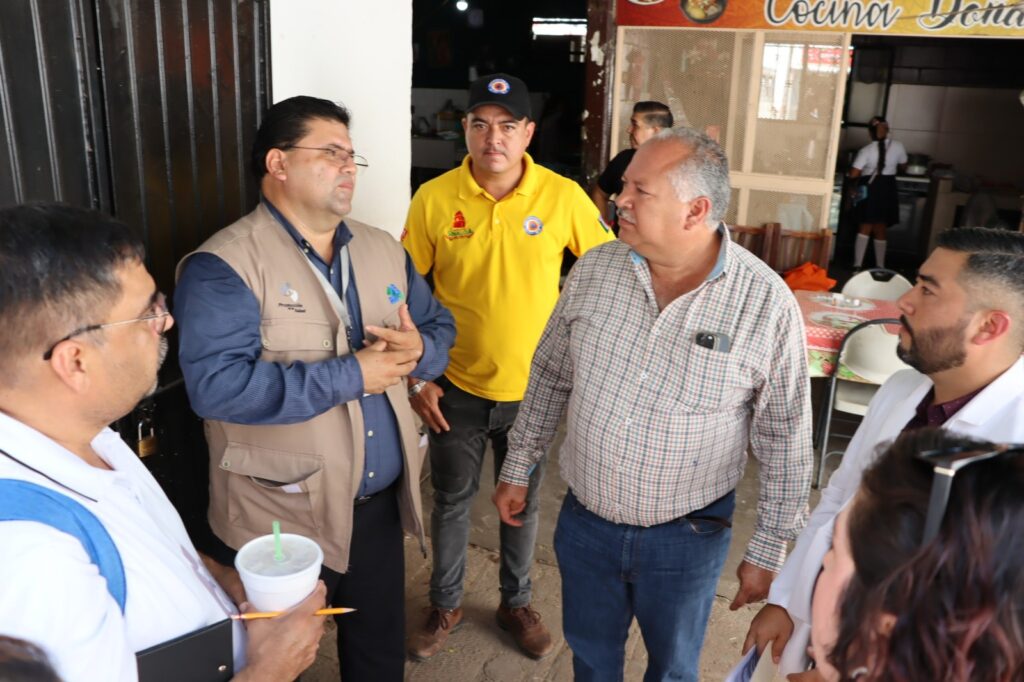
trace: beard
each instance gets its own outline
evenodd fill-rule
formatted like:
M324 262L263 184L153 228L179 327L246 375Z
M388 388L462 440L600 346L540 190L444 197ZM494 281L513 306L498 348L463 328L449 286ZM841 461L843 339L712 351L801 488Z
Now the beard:
M169 344L166 336L161 336L159 344L156 370L153 383L144 395L143 398L153 395L156 391L159 385L159 371L165 361L169 351Z
M155 366L148 365L149 358L143 359L138 355L112 360L105 383L109 384L104 390L107 399L94 402L90 412L98 424L110 424L130 414L142 400L154 394L158 387L159 377L159 370L169 353L169 346L166 337L160 337Z
M905 350L902 345L897 345L897 356L905 363L923 374L929 375L961 366L966 360L966 351L964 341L964 333L969 323L969 318L965 317L952 325L915 332L911 327L905 316L901 316L900 321L910 337L910 344Z

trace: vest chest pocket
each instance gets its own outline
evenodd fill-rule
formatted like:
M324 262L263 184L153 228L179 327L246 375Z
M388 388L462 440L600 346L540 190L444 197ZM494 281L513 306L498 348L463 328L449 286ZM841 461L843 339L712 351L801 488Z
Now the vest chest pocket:
M231 523L264 535L275 519L293 528L293 532L310 532L320 527L323 517L322 460L319 456L275 450L239 443L228 443L219 465L221 471L228 475L228 510Z
M272 362L314 361L327 359L338 355L335 331L328 323L306 322L298 322L291 320L263 319L260 330L262 352L261 359Z

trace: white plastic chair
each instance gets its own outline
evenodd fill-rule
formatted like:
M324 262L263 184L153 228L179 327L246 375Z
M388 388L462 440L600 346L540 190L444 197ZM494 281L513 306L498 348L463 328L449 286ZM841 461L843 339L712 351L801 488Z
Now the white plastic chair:
M828 395L824 411L819 439L821 456L813 484L815 488L820 486L828 457L844 454L841 450L827 451L833 410L864 417L870 402L878 388L893 374L909 367L896 356L899 337L886 331L884 325L899 324L899 319L883 318L864 322L851 329L843 339L839 351L837 365L830 378ZM845 365L851 372L872 383L864 383L840 379L838 375L839 365Z
M867 298L894 301L914 287L911 282L895 271L880 268L862 271L851 278L844 286L841 293L846 297Z

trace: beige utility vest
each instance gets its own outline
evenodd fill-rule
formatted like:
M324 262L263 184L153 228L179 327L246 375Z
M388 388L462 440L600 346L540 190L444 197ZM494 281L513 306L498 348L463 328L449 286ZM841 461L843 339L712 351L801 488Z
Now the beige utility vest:
M359 400L352 400L299 424L243 425L211 420L204 422L210 457L210 493L209 520L214 533L235 550L251 539L270 532L273 519L281 520L282 530L314 538L323 548L326 566L341 573L348 570L354 501L363 475L365 427ZM263 349L259 361L283 363L322 361L350 353L344 326L302 250L262 204L256 210L212 236L193 253L208 252L224 260L252 290L261 307L260 329ZM363 324L397 327L399 306L406 300L408 289L404 250L392 236L381 230L347 219L353 237L348 245ZM403 448L403 472L398 493L403 528L424 542L419 483L422 459L418 444L419 438L403 381L385 391L397 419ZM191 252L177 265L179 275Z

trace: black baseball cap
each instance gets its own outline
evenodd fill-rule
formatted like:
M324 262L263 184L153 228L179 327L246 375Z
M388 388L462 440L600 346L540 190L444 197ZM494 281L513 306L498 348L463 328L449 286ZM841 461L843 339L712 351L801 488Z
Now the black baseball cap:
M505 109L518 120L525 117L532 118L529 92L525 83L517 77L502 73L496 73L479 78L470 85L469 92L469 101L466 111L468 113L483 105L496 105Z

